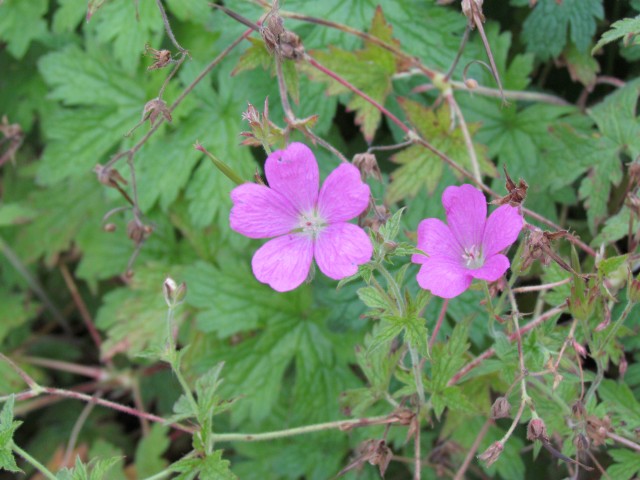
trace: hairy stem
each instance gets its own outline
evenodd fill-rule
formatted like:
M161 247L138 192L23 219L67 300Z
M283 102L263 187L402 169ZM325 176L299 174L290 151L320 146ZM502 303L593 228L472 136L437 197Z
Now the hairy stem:
M39 471L42 475L48 479L53 480L59 480L56 476L41 463L24 450L18 446L14 443L11 448L15 453L21 457Z

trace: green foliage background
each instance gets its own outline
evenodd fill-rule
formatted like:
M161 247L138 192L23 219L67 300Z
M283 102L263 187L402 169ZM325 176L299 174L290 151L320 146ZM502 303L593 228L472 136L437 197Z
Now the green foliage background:
M248 180L264 159L263 151L240 145L247 102L261 108L268 96L272 121L284 125L274 68L260 41L242 43L200 83L134 156L140 210L153 229L135 261L133 278L123 277L135 247L125 233L131 214L123 211L109 218L118 228L110 234L101 228L106 211L127 205L117 191L99 185L91 169L138 142L150 128L147 124L124 136L140 120L144 104L156 96L169 70L146 70L153 60L144 56L145 44L173 49L154 0L108 0L86 22L87 0L5 0L0 3L0 114L23 129L24 141L12 160L2 165L0 191L0 348L43 384L69 388L88 380L79 375L38 365L34 357L98 366L111 376L97 380L104 396L131 405L136 394L144 408L168 418L181 389L172 374L139 354L164 345L166 306L160 290L166 275L188 284L187 304L179 310L179 343L189 346L182 363L190 383L223 361L222 397L240 397L229 412L216 418L215 431L261 432L344 418L345 411L364 417L388 412L384 396L390 390L396 399L413 393L411 378L391 373L386 349L370 348L372 342L387 344L410 324L386 331L375 319L378 306L355 281L342 287L320 276L295 291L281 295L254 280L249 261L259 244L228 229L231 182L191 145L198 141ZM605 257L638 253L625 250L633 211L624 201L630 183L629 166L640 154L638 107L638 1L539 0L533 9L527 0L485 2L486 32L505 90L549 94L565 104L520 100L502 101L478 92L457 91L455 95L469 125L483 174L492 188L502 192L501 167L530 184L526 206L576 234ZM494 391L504 392L518 374L516 345L490 336L484 317L474 320L482 293L473 289L450 304L439 342L430 354L426 386L437 421L422 432L423 478L456 471L488 415ZM321 25L286 19L314 57L378 101L451 158L470 169L462 133L450 130L450 107L432 108L440 91L411 92L427 78L405 71L396 57L374 44ZM285 0L285 10L346 24L392 43L434 70L446 72L457 53L466 22L457 2L445 7L432 0ZM328 479L341 470L358 442L383 435L384 426L267 442L226 445L201 464L181 463L185 478L199 470L201 478L233 478L227 466L241 479ZM373 146L403 142L405 134L362 99L306 65L288 66L297 117L319 116L313 130L349 158ZM190 451L189 436L169 435L169 428L156 425L144 436L137 420L97 407L91 411L76 443L84 460L119 456L119 461L89 466L109 478L147 478ZM414 145L395 153L379 153L384 182L369 181L379 203L385 200L392 212L406 205L398 240L412 243L419 219L443 215L439 199L446 186L463 180L427 149ZM190 54L163 95L172 103L208 63L247 28L201 0L165 0L174 35ZM634 310L607 358L610 368L589 411L609 417L628 433L640 427L639 311ZM69 399L40 408L30 400L13 406L24 422L14 435L17 444L56 470L80 410L79 404ZM523 453L525 434L518 432L493 468L475 464L469 475L508 478L561 478L567 470L543 452ZM534 392L536 404L549 429L561 436L565 455L575 453L565 412L553 400L570 406L580 385L569 373L551 397L543 390ZM544 323L524 340L529 370L541 370L564 343L568 324ZM479 34L473 33L451 78L461 81L464 69L482 86L496 89L491 73L472 60L487 60ZM640 470L637 454L619 447L597 455L613 479L630 478ZM92 342L63 275L68 269L104 341L99 351ZM449 379L473 356L493 346L497 352L460 385L446 386ZM393 427L386 440L397 455L412 456L406 427ZM561 281L567 274L555 266L531 269L524 283ZM0 394L16 393L26 388L12 370L0 363ZM255 22L266 10L252 2L229 0L223 4ZM340 163L329 151L315 147L322 177ZM547 305L559 305L571 294L567 284L546 293ZM502 436L509 424L492 424L480 451ZM386 478L408 478L408 466L393 461ZM433 299L424 312L430 330L442 303ZM378 478L377 469L368 466L346 478ZM35 281L46 292L58 314L35 293ZM417 293L414 265L406 274L409 291ZM612 315L619 314L627 300L622 289ZM616 374L622 357L629 365L623 380ZM582 270L593 271L594 259L584 255ZM14 430L12 417L6 416L0 429ZM570 251L566 241L559 250L568 259ZM128 178L125 158L117 168ZM588 320L595 326L603 319L596 314Z

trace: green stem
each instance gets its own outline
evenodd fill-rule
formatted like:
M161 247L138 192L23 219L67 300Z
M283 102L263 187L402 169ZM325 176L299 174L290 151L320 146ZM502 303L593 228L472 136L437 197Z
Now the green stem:
M622 325L628 316L630 312L635 304L629 300L619 318L615 321L603 343L602 343L598 352L602 352L607 345L614 337L618 330Z
M322 431L336 429L346 429L356 427L394 423L393 417L384 416L372 417L361 419L344 420L310 425L283 430L261 433L242 433L212 434L212 437L215 442L228 442L239 441L244 442L265 441Z
M419 409L425 404L424 389L422 378L422 371L421 364L418 351L415 347L409 343L409 350L411 358L412 364L412 368L416 385L416 388L419 400Z
M400 289L397 283L393 277L384 266L378 263L377 270L385 277L388 286L391 290L395 298L398 309L399 316L403 316L405 311L403 297Z
M195 415L198 411L198 406L191 389L182 374L180 368L179 354L176 349L175 341L173 335L173 310L175 309L169 306L167 314L167 331L168 335L167 339L168 343L168 361L186 396L193 410Z
M12 446L12 450L21 457L29 463L34 467L47 478L51 480L58 480L56 476L43 465L29 454L14 443Z

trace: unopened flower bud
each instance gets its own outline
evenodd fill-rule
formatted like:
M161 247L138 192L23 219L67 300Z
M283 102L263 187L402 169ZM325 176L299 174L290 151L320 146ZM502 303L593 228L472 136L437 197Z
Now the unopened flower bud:
M103 230L106 232L114 232L116 229L117 228L115 224L111 223L108 223L103 226Z
M467 88L472 90L478 87L478 83L475 79L471 78L469 78L464 81L464 82Z
M504 445L500 441L496 441L488 448L484 452L478 456L478 459L484 462L487 467L491 466L496 461L497 461L501 454L504 449Z
M186 296L187 290L187 286L185 281L178 285L171 277L167 277L163 284L163 292L165 300L167 304L170 308L174 308L183 302Z
M584 358L586 358L587 354L586 348L575 340L576 339L572 339L572 346L575 352L579 355Z
M527 439L532 441L536 440L540 440L544 442L548 442L549 440L547 433L546 425L542 419L538 418L534 418L529 422L527 430Z
M491 416L493 419L506 418L510 417L511 405L506 397L500 395L495 401L491 409Z
M628 363L626 358L623 354L620 360L619 366L619 370L620 380L622 380L623 379L628 367Z
M573 441L574 446L575 446L578 451L584 451L588 450L590 446L590 442L587 436L582 433L579 433L574 436Z

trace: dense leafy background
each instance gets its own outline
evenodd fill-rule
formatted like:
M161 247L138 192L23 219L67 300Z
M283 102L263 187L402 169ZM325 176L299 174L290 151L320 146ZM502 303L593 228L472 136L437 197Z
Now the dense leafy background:
M42 384L71 388L92 379L37 361L44 358L97 367L110 373L89 391L169 418L181 388L169 370L139 354L164 344L166 306L160 289L167 274L188 284L187 303L177 312L186 376L191 383L223 361L221 397L240 397L229 412L215 418L215 432L259 432L345 418L389 413L386 392L403 402L416 391L409 374L396 368L388 343L401 332L405 339L432 328L442 303L433 299L414 322L397 326L376 320L384 308L359 279L342 287L320 276L293 292L280 295L253 279L249 259L260 243L246 239L228 229L231 182L192 146L197 140L248 180L264 159L262 150L241 145L240 132L248 128L240 117L248 102L261 108L268 96L272 121L285 125L272 61L256 34L226 57L194 90L134 156L140 210L153 231L134 262L132 279L123 276L135 247L124 232L132 214L126 210L111 217L117 231L105 233L101 217L111 209L127 205L117 191L100 185L91 169L138 142L150 128L146 122L129 137L124 136L140 119L145 103L156 96L169 70L146 70L153 60L143 55L146 44L173 49L154 0L107 0L86 22L87 0L3 0L0 9L0 114L21 128L25 138L14 159L2 165L0 185L0 350L15 360ZM527 207L574 232L605 258L631 254L599 272L617 301L606 302L615 320L626 304L625 269L637 267L637 246L628 235L638 230L638 208L627 200L635 188L629 165L640 156L640 122L637 116L640 1L566 0L485 2L485 30L505 90L549 94L566 104L511 99L508 104L479 92L456 91L455 96L467 120L485 181L502 193L501 167L529 182ZM452 303L425 371L434 422L422 430L423 478L455 474L485 421L496 392L504 393L518 375L517 351L504 332L489 332L479 290L470 290ZM462 132L450 129L450 105L434 106L440 91L412 92L428 81L379 45L322 25L286 19L314 57L393 112L446 155L471 169ZM285 0L282 9L349 25L394 45L432 69L445 72L455 59L467 21L455 1L445 7L432 0ZM233 478L228 466L241 479L326 479L338 474L359 442L386 434L383 426L344 432L335 431L263 443L224 444L207 459L183 458L175 471L211 478ZM148 430L136 418L95 407L82 426L74 451L87 465L61 473L61 478L126 478L147 478L190 451L190 439L158 424ZM369 146L401 143L405 134L359 96L304 63L284 65L298 118L319 115L313 130L350 158ZM406 205L397 241L413 241L419 219L443 215L439 197L446 186L463 180L427 149L414 145L399 151L378 153L384 181L369 180L378 202L386 202L392 213ZM640 426L640 313L636 307L603 358L607 374L587 410L599 418L608 415L616 431L631 438ZM163 95L170 105L199 72L246 28L210 6L208 0L168 0L164 2L175 36L190 54ZM14 435L15 442L55 471L59 468L82 406L71 400L41 404L29 399L12 406L23 423ZM532 456L521 425L493 468L475 462L466 474L475 478L563 478L568 468L537 446ZM551 393L552 380L529 392L557 447L567 455L575 454L568 410L578 397L580 380L568 366L560 385ZM568 338L569 314L546 323L524 338L528 370L542 371ZM613 479L631 478L640 471L637 453L608 441L608 446L591 450ZM461 82L464 73L495 91L492 74L473 60L487 60L479 35L473 32L452 77ZM558 281L569 275L555 264L545 268L536 264L516 285ZM6 446L16 426L7 408L0 417L0 467L15 469ZM493 346L496 353L455 388L446 382L474 356ZM386 431L388 444L399 457L414 456L405 426ZM92 342L70 288L76 288L104 341L100 350ZM26 386L7 365L0 362L0 395L22 391ZM539 297L538 308L560 305L572 293L566 283ZM266 10L255 3L232 0L223 4L255 22ZM503 419L491 424L478 452L503 435L509 423ZM323 177L340 162L329 151L315 148ZM385 478L409 478L410 466L393 461ZM419 305L414 265L406 274L407 287ZM347 478L378 478L378 470L368 465ZM585 320L593 328L603 320L603 303ZM533 312L537 297L521 296L521 311ZM582 270L595 273L594 258L581 253ZM557 249L566 260L570 257L569 242L560 240ZM585 380L594 379L592 359L585 362ZM117 166L128 179L125 158ZM409 261L407 256L395 259L397 267ZM37 294L41 288L54 307Z

